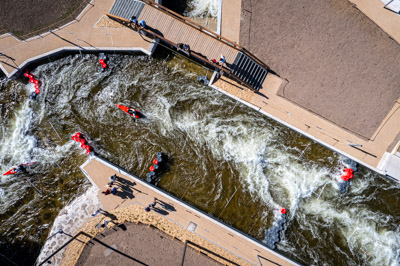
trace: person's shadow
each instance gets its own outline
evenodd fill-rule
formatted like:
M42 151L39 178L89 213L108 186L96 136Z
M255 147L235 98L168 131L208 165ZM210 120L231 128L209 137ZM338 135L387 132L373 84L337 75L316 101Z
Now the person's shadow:
M114 214L110 213L107 211L100 208L99 210L99 214L100 213L107 217L111 219L112 221L117 220L117 218Z
M117 176L115 183L120 189L121 191L118 190L118 191L113 195L121 197L123 199L132 199L135 197L133 193L134 188L132 187L136 185L136 183L134 182L132 182L124 178Z
M170 214L166 211L162 209L156 207L152 207L152 210L162 215L167 215Z
M167 210L168 211L176 211L176 209L174 208L175 207L161 200L156 198L156 202L161 205L161 207Z

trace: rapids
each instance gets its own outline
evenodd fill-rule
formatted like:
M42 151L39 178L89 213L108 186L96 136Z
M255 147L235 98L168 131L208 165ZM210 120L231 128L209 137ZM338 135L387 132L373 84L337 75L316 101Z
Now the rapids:
M308 264L349 265L398 265L400 257L400 185L363 167L355 174L348 193L340 194L338 185L343 157L273 121L252 109L196 81L197 75L210 75L211 73L179 56L166 56L161 52L154 57L126 55L110 55L110 71L98 73L97 55L72 55L40 65L31 71L43 82L42 93L33 101L27 97L32 89L25 79L11 80L3 84L0 90L0 169L4 172L21 162L37 161L27 175L2 176L0 184L0 253L21 264L32 264L49 234L53 221L61 209L91 187L78 167L85 159L84 151L70 138L76 131L82 132L98 155L144 178L155 152L164 151L173 159L170 171L164 175L159 185L163 189L250 235L262 241L265 232L274 222L281 206L288 210L288 228L276 250L301 263ZM136 123L116 107L116 103L132 106L145 114L147 118ZM237 188L237 192L228 206L224 207ZM42 195L34 189L28 180L41 190Z
M214 17L214 18L218 16L218 0L192 0L188 1L188 7L185 13L185 16L192 17Z

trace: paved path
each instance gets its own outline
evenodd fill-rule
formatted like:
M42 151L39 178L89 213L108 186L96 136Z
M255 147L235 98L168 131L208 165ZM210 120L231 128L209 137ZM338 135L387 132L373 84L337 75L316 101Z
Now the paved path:
M151 39L143 38L131 29L125 27L119 28L107 27L99 27L95 24L100 20L104 13L109 11L114 1L104 0L93 0L74 21L60 28L47 33L42 34L24 41L19 40L8 34L0 35L0 67L5 74L9 77L25 66L29 62L39 59L58 51L69 50L73 50L90 51L94 52L99 51L127 50L132 51L139 51L150 55L151 43Z
M138 19L146 21L146 24L155 29L166 39L176 44L179 43L189 44L192 51L195 51L196 53L205 57L209 60L215 59L218 61L222 53L224 55L228 64L233 64L234 61L239 52L238 50L215 38L204 32L202 32L195 28L191 24L185 23L151 6L146 4Z
M272 118L315 140L323 145L344 155L382 174L390 175L400 181L400 99L393 99L394 103L389 112L369 139L362 138L323 118L317 114L308 111L293 102L277 95L279 90L287 81L276 76L269 74L266 78L260 91L263 95L251 93L231 81L220 79L214 83L213 87ZM386 32L400 43L400 16L382 8L383 4L378 0L368 0L364 1L352 0L357 3L357 8L368 16ZM221 33L235 31L239 32L237 25L224 23L224 21L234 21L239 13L223 5ZM246 19L251 9L243 2L241 12L241 20ZM241 0L232 0L230 6L240 6ZM355 144L360 146L353 147L348 144Z
M323 145L352 159L382 174L387 174L400 181L400 152L399 145L393 145L400 141L399 137L400 129L400 99L396 101L392 109L383 121L370 140L366 140L336 125L321 117L302 108L298 105L284 98L277 95L279 88L284 85L286 81L274 75L269 74L264 81L263 88L259 92L263 95L247 92L240 86L229 80L219 79L211 86L221 91L279 122L315 140ZM355 144L360 146L353 147L348 144Z
M240 258L254 265L260 265L257 256L263 257L262 261L267 265L269 261L283 265L292 265L294 262L265 247L265 246L222 224L213 219L208 216L164 193L159 189L149 185L149 184L102 159L95 156L91 156L88 161L80 167L92 183L99 188L99 198L104 210L109 211L132 204L138 204L143 206L143 208L153 202L155 196L159 202L158 206L163 206L167 208L157 207L159 208L155 211L165 218L188 230L193 232L204 239ZM117 183L124 191L116 195L105 195L101 193L105 186L109 181L109 177L115 174L118 176Z

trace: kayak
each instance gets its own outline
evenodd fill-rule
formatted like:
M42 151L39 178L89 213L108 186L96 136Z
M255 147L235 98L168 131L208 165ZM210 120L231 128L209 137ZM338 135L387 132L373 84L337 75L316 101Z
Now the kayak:
M136 119L140 118L141 115L139 111L133 108L117 104L116 105L116 106L128 114L132 117L136 118Z
M22 164L18 166L11 169L2 175L9 175L16 174L21 172L22 171L17 169L19 168L17 167L22 166L26 168L34 164L36 162L29 162L31 163Z

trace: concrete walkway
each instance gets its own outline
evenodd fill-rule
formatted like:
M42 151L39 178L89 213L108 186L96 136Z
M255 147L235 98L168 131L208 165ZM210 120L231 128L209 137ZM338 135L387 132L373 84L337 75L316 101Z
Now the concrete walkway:
M224 78L216 80L212 85L212 87L236 99L271 118L318 142L323 145L360 163L379 173L390 176L400 181L400 168L399 145L396 146L392 144L399 142L400 124L400 99L398 99L390 112L375 133L372 140L366 140L336 125L321 117L302 108L298 105L284 98L277 95L278 89L285 85L286 81L274 75L268 74L264 82L263 87L259 92L263 95L251 93L238 84ZM395 160L398 156L399 160Z
M104 15L104 13L109 11L114 1L102 0L92 0L91 2L74 21L54 30L23 41L16 38L8 33L0 36L0 67L5 74L9 77L18 71L23 69L27 63L43 58L48 55L61 51L89 51L93 52L106 51L117 51L121 50L142 52L146 54L151 54L152 40L141 36L132 30L125 27L101 27L96 25Z
M139 178L100 158L95 156L90 156L89 160L82 165L81 169L94 186L99 187L99 198L104 210L108 211L134 204L140 205L144 208L154 201L155 196L158 203L153 211L183 228L192 232L204 239L240 258L254 265L259 265L259 258L263 261L263 265L273 264L288 265L293 265L295 263L281 255L265 247L265 246L241 233L218 222L214 219L165 193L159 189L150 185ZM105 190L105 186L109 181L109 177L115 174L118 176L116 184L121 188L117 195L104 195L101 191Z
M278 95L278 91L286 85L287 81L269 72L263 84L259 94L253 93L242 86L223 77L212 84L214 88L236 99L258 111L333 150L348 157L381 174L390 176L400 181L400 98L395 101L390 111L382 121L369 140L361 137L323 118L319 115L311 112L291 101ZM400 43L400 16L383 8L383 3L378 0L368 0L364 1L352 0L357 3L357 7L369 17L385 31ZM234 32L240 30L235 22L240 15L242 20L249 11L243 5L240 13L232 7L241 6L242 0L230 0L228 5L224 4L225 0L223 4L222 15L222 33L227 33L231 38L235 38ZM233 21L232 25L224 22Z
M395 40L400 44L400 14L396 14L384 8L384 3L380 0L347 0L350 2L358 9L368 17L384 31Z

